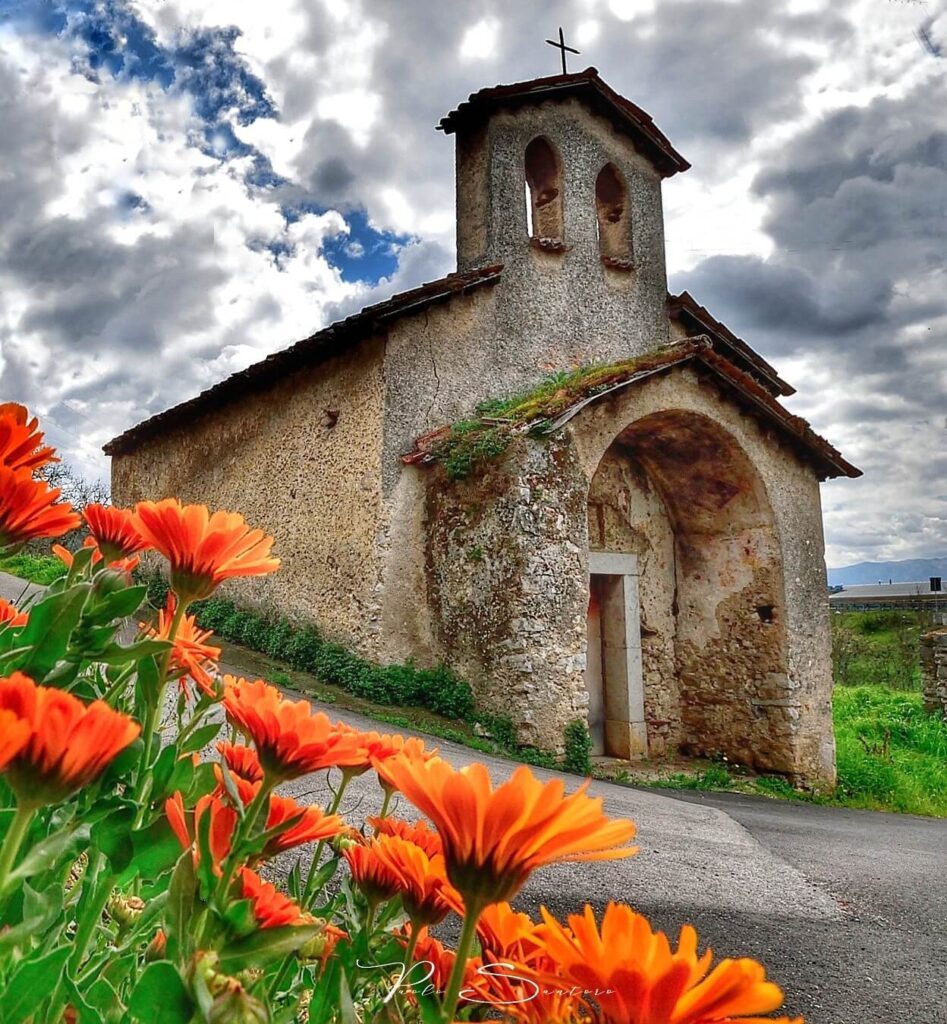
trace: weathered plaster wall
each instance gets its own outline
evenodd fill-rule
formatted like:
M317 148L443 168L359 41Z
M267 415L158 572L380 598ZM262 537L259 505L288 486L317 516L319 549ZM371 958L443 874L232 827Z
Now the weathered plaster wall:
M788 772L808 783L834 783L834 740L831 717L831 668L820 499L816 474L772 434L690 370L678 370L592 404L571 423L579 458L589 479L616 437L637 421L675 409L705 417L730 436L757 473L759 494L732 497L733 530L720 532L710 530L712 510L696 504L684 533L695 541L690 547L678 543L678 670L681 676L682 716L687 743L706 752L722 752L735 759ZM735 722L724 701L714 702L714 687L721 681L705 677L716 650L751 685L742 692L741 722ZM762 622L757 608L773 606L773 623ZM753 509L772 510L772 531ZM674 521L687 506L683 500L671 514ZM658 464L653 458L648 466L653 479ZM712 499L711 480L702 489ZM701 537L701 516L707 525Z
M256 607L277 607L284 613L317 621L329 633L371 654L379 627L378 565L375 544L381 525L380 467L383 396L383 352L381 339L368 340L344 355L285 378L265 392L256 393L112 460L112 484L115 503L130 504L140 499L170 496L243 513L248 521L274 535L283 566L277 573L261 578L236 581L227 587L227 594ZM339 414L332 427L326 409Z
M586 707L585 668L588 548L634 552L645 561L640 581L645 629L646 705L652 754L679 743L691 750L788 773L810 785L834 780L829 652L817 480L806 465L691 370L678 370L588 405L553 441L520 438L504 458L468 479L451 484L438 469L427 476L428 582L434 647L470 678L484 701L510 714L527 740L554 748L561 744L562 728Z
M588 530L590 550L634 554L638 556L641 642L649 754L660 757L681 742L680 707L675 659L675 549L673 528L664 502L643 466L626 447L616 444L606 452L591 482L588 500Z
M522 741L549 749L562 749L564 725L587 712L588 695L581 682L585 664L585 621L588 596L585 573L586 492L568 439L546 444L523 439L515 444L503 459L488 465L474 477L450 483L439 468L428 473L426 510L429 533L427 568L435 649L471 682L483 706L513 719Z
M666 281L660 177L624 136L574 100L499 113L476 135L458 139L458 258L460 270L501 261L504 266L501 282L392 325L386 367L385 494L392 492L398 476L397 456L410 449L417 435L468 415L478 402L532 388L542 374L583 364L623 359L667 344ZM562 195L567 253L549 253L530 246L526 215L524 154L529 141L543 134L559 149L563 167ZM620 168L628 185L636 266L630 273L605 268L598 249L595 183L600 169L610 161Z

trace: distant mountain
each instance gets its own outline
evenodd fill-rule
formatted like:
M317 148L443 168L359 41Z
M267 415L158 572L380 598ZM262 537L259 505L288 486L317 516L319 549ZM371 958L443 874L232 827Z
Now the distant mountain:
M927 580L932 576L940 576L947 580L947 556L934 558L879 562L864 562L844 567L828 569L828 582L830 586L870 584L894 582L914 582Z

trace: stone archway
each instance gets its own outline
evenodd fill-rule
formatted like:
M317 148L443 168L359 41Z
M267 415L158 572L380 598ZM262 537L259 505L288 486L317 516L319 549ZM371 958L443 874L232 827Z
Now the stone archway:
M588 495L590 592L599 617L590 630L590 643L603 643L601 657L593 648L586 680L591 694L601 686L604 727L597 738L601 751L627 757L627 752L610 740L608 724L618 697L627 692L626 707L634 708L637 684L644 723L629 722L630 736L639 735L638 751L658 755L678 749L701 754L725 754L732 760L781 771L792 770L793 758L781 556L772 510L760 475L733 435L707 416L673 408L652 413L630 423L611 441L592 478ZM634 586L626 582L625 591L638 599L607 602L601 596L610 576L595 571L607 556L634 556ZM637 622L616 623L608 614L637 618ZM610 649L607 637L626 636L624 651L613 638ZM595 679L595 663L601 663L601 680ZM635 650L634 634L640 634L639 650ZM612 725L611 735L624 735Z

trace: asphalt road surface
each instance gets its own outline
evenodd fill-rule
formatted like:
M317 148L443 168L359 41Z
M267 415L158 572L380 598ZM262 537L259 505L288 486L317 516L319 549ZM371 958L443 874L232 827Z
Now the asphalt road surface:
M710 945L718 956L753 956L765 964L769 974L787 993L785 1012L804 1015L808 1024L947 1024L947 820L829 808L730 794L675 793L595 782L590 792L603 797L607 814L636 821L640 854L628 860L549 867L534 874L516 905L534 914L541 902L561 919L589 902L599 911L609 900L626 901L672 935L685 921L696 925L702 945ZM367 775L350 786L341 809L353 823L378 810L380 790ZM496 781L510 776L516 765L443 740L431 739L455 765L484 760ZM323 803L329 794L323 777L309 777L283 788L297 797ZM239 674L253 673L253 664L238 650L226 648L222 669ZM360 728L388 727L326 705L323 710ZM22 581L0 573L0 595L10 598L23 591ZM570 789L578 782L573 776L564 776ZM556 773L537 771L539 777L553 777Z

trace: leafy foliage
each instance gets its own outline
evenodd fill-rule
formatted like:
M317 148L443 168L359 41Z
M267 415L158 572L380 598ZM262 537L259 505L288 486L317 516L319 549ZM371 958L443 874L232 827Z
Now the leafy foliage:
M577 718L565 727L565 749L564 766L567 770L583 776L591 775L592 771L591 757L592 747L592 742L586 722Z

